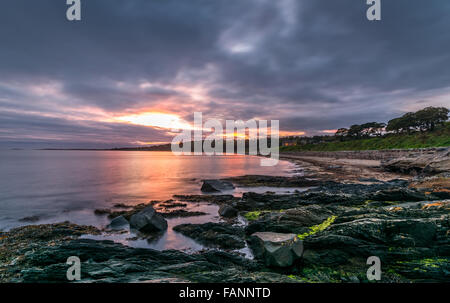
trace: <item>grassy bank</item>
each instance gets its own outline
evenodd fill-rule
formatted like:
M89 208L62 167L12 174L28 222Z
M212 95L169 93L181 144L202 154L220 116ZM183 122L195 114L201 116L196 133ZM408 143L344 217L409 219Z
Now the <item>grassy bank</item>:
M371 138L338 142L340 141L325 143L300 145L296 146L285 146L281 147L280 151L329 151L352 150L370 150L393 149L425 148L430 147L445 147L450 146L450 123L446 123L445 126L432 132L407 134L393 134L382 137Z

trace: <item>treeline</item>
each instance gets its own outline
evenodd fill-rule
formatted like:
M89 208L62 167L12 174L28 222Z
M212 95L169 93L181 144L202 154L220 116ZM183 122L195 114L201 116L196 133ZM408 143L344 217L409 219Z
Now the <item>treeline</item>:
M386 126L386 123L371 122L359 125L355 124L348 128L341 128L336 131L335 136L342 138L346 137L349 138L364 138L377 136L381 136L386 133L409 133L419 131L423 132L428 131L433 131L436 127L445 123L448 119L449 110L444 107L428 107L416 112L409 112L398 118L395 118L389 121Z
M432 131L437 127L435 126L443 125L448 119L449 110L444 107L428 107L414 113L407 113L401 117L390 120L385 131L399 133L404 132L409 133L412 131Z
M410 134L416 132L423 132L432 131L436 128L445 123L448 119L449 110L444 107L428 107L416 112L407 113L400 117L391 120L387 123L374 122L370 122L362 124L355 124L347 128L339 128L333 136L326 135L318 136L304 137L292 136L280 138L280 146L290 146L295 145L300 146L312 144L314 145L324 143L350 141L359 139L376 138L380 138L388 136L392 134Z

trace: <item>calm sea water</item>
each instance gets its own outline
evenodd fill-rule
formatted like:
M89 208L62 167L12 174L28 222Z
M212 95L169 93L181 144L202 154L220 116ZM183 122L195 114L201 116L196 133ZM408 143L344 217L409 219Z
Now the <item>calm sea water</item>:
M247 174L288 175L293 174L294 165L288 162L280 161L278 165L273 167L262 167L258 157L236 155L216 156L175 156L169 152L98 151L0 151L0 231L31 223L19 222L24 217L37 216L40 220L31 224L53 223L67 220L79 224L86 224L103 227L110 222L105 216L95 216L93 211L98 208L110 208L116 203L136 204L153 200L168 200L175 194L200 194L201 180L243 175ZM169 220L169 227L183 223L201 223L207 221L218 221L216 205L197 205L201 210L210 213L206 216L174 219ZM149 245L157 249L180 248L180 237L168 231L166 238ZM133 242L133 246L148 246L148 243ZM237 195L249 189L237 189L232 193ZM252 191L264 191L270 188L253 188ZM183 243L183 248L196 245ZM119 240L126 241L123 235Z

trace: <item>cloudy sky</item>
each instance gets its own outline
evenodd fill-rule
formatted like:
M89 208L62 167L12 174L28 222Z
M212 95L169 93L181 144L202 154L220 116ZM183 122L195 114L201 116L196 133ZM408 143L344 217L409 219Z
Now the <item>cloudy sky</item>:
M432 105L450 107L450 0L382 0L382 22L368 22L364 0L82 0L82 22L67 22L65 0L0 0L0 148L90 147L95 148L138 145L172 141L171 126L189 125L196 110L202 112L205 118L232 119L279 119L282 134L322 134L351 124L372 121L384 122L403 113Z

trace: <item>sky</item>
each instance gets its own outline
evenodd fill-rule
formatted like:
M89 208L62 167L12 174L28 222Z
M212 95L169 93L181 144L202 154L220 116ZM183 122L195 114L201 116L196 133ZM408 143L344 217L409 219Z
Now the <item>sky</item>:
M170 142L174 136L173 127L189 127L193 122L193 112L202 112L205 119L209 118L233 120L263 119L280 121L281 135L306 135L329 134L336 129L354 124L374 121L385 122L404 113L428 106L450 106L450 0L382 0L382 20L369 22L366 18L366 0L82 0L82 21L76 22L66 21L66 0L0 0L0 148L105 148L154 144Z

